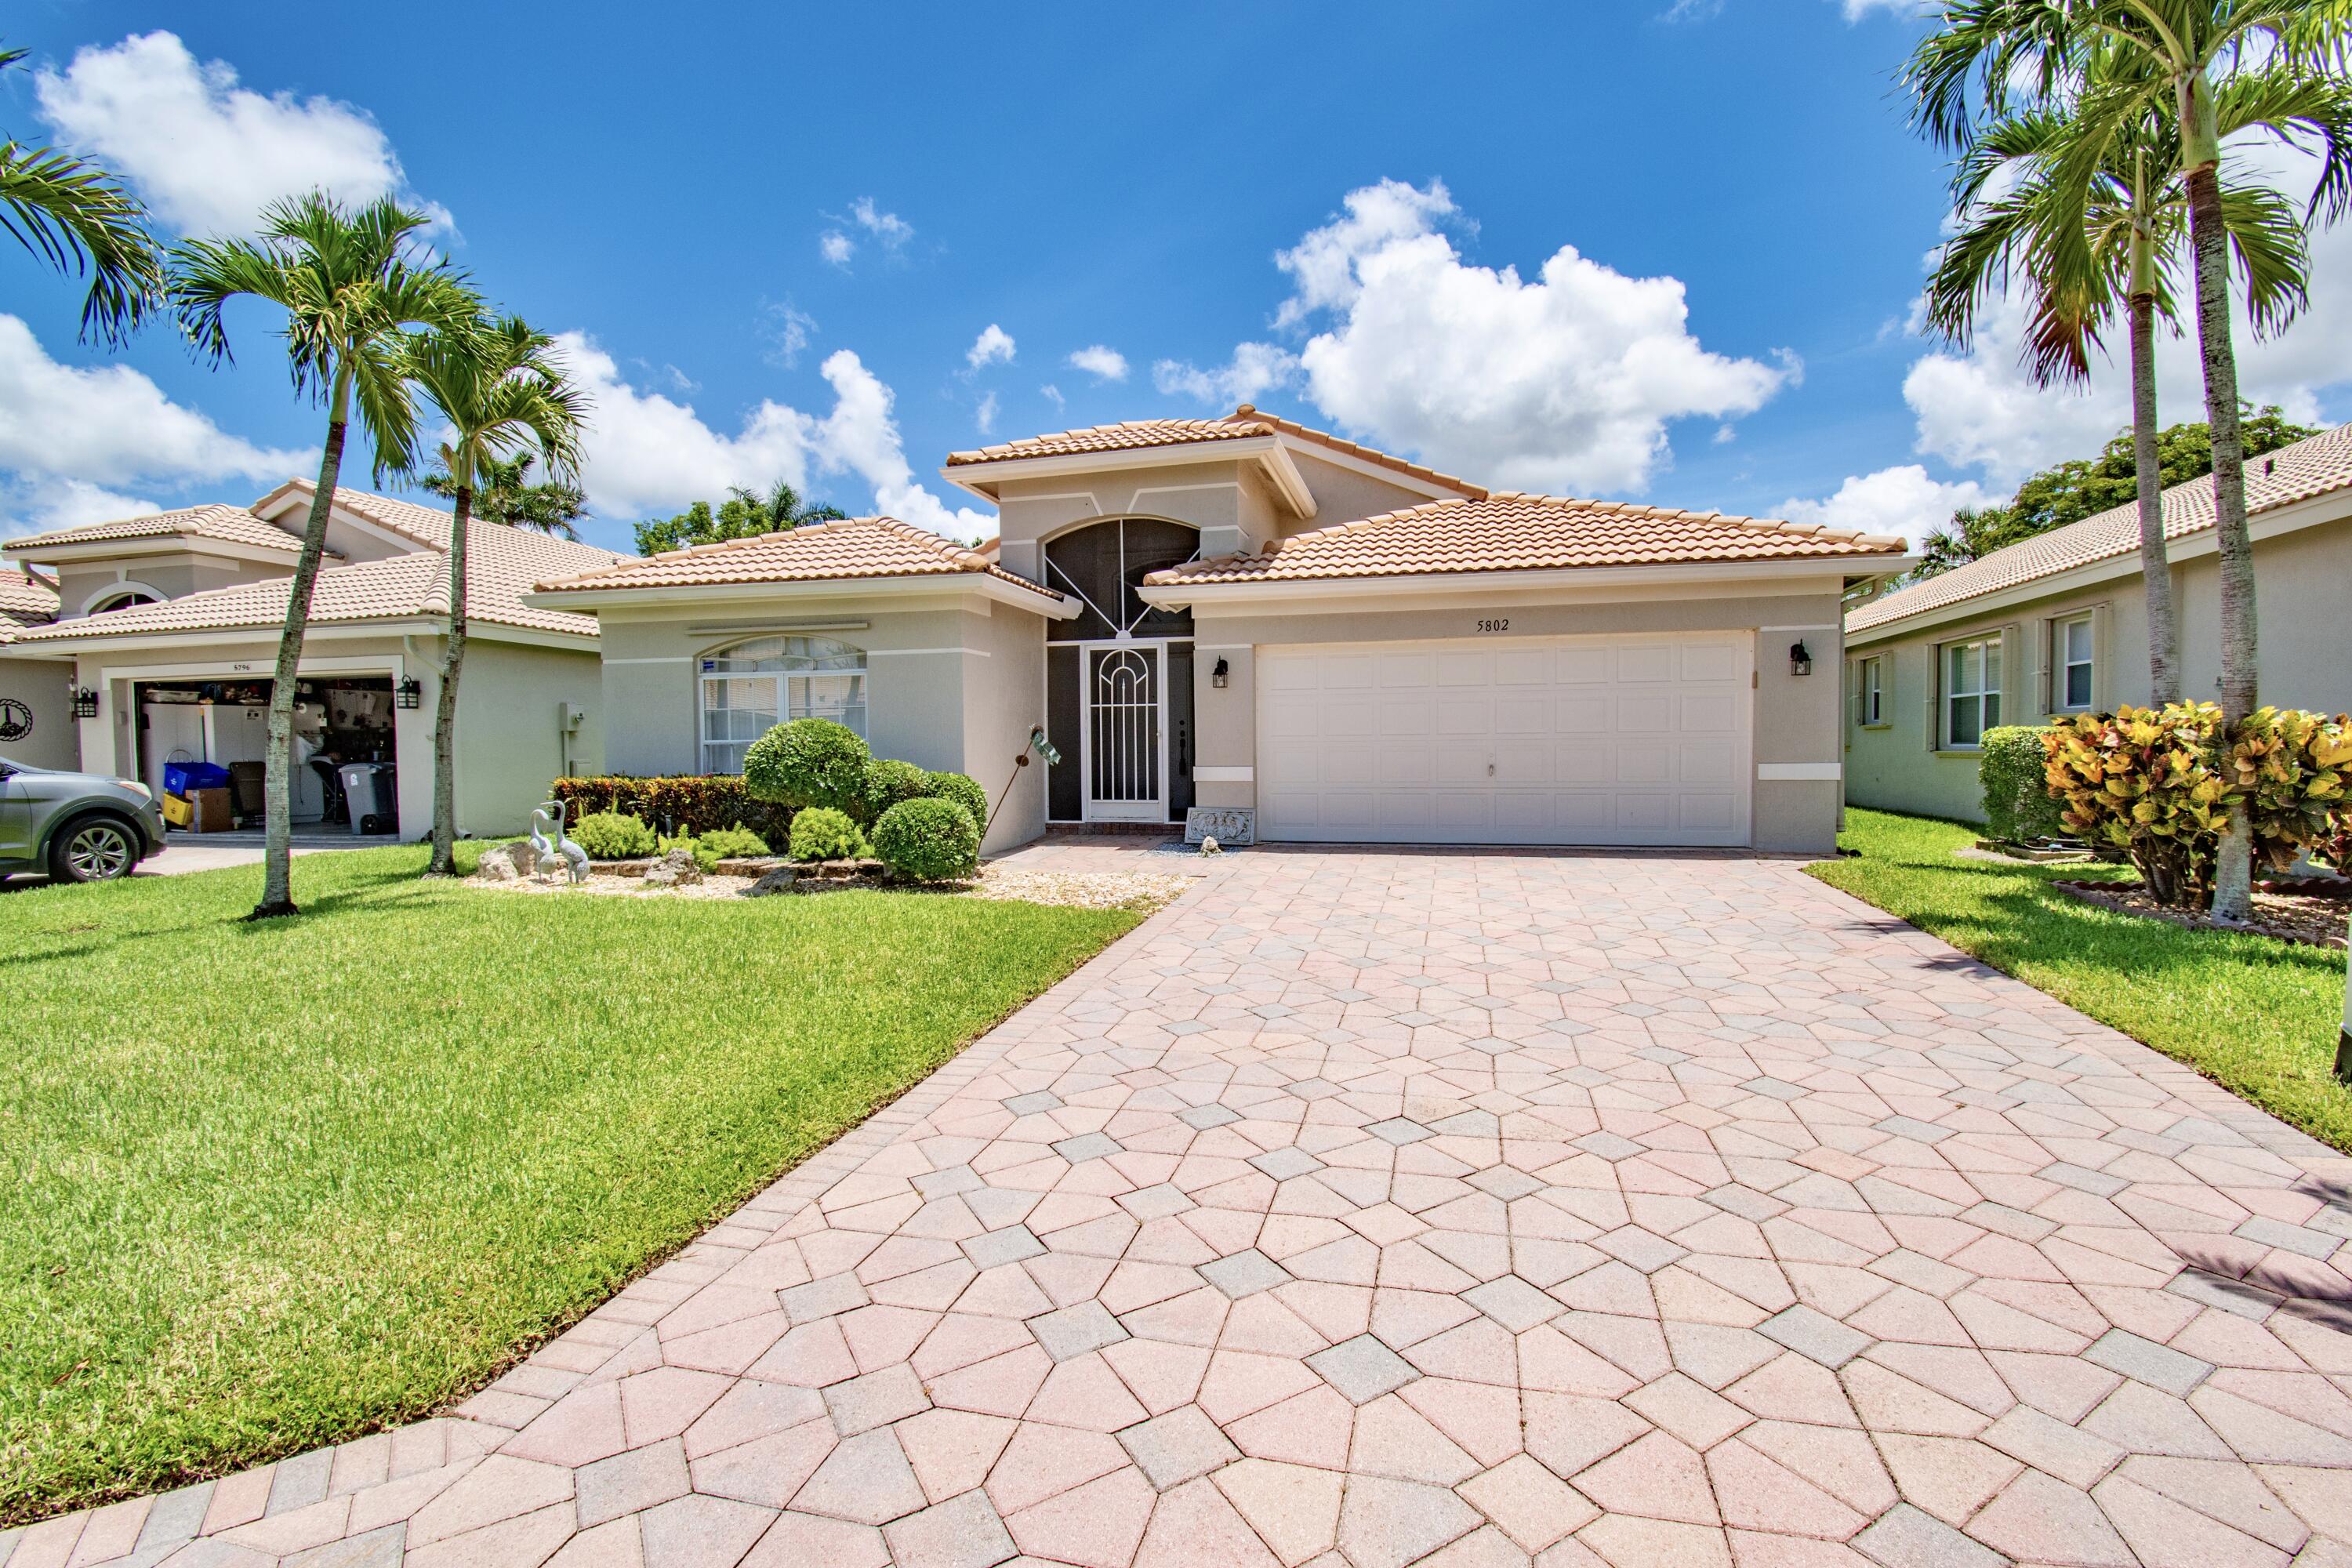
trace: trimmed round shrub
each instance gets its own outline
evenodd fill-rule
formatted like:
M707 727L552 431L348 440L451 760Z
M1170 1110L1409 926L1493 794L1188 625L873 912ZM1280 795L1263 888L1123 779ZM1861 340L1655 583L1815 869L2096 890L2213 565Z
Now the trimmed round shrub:
M803 809L794 816L791 832L790 852L793 860L814 861L859 858L867 853L867 845L856 825L846 814L835 808L821 806Z
M588 815L565 828L565 835L581 847L592 859L630 859L654 855L659 847L658 836L652 826L636 817L614 812L598 812Z
M2020 843L2057 837L2064 831L2062 803L2051 795L2046 776L2048 755L2044 726L2001 726L1985 731L1981 737L1979 781L1989 837L2006 842Z
M966 880L976 873L981 833L972 816L955 800L933 797L903 802L884 813L875 825L872 835L874 850L892 877L917 881Z
M845 726L827 720L806 718L774 726L747 749L742 773L746 786L758 798L781 802L796 808L825 807L854 814L861 805L870 751L865 740Z
M877 758L866 763L859 818L869 826L891 807L906 800L923 798L934 793L931 775L914 763L894 759Z
M761 835L742 826L740 823L729 827L708 830L697 836L698 844L712 854L715 859L730 859L767 857L772 853L769 844Z
M952 801L963 807L976 826L984 827L988 818L987 798L981 785L969 776L955 773L940 772L928 774L929 795Z

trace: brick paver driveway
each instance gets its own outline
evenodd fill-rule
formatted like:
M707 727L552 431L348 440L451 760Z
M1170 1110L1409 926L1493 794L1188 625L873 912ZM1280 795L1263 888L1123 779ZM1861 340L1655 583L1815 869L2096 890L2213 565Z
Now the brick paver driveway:
M2340 1310L2344 1162L2152 1053L1779 864L1737 860L1262 852L1232 858L1181 902L447 1419L25 1533L6 1568L95 1563L126 1552L180 1563L628 1565L1092 1564L1678 1564L2263 1563L2352 1562L2352 1314Z

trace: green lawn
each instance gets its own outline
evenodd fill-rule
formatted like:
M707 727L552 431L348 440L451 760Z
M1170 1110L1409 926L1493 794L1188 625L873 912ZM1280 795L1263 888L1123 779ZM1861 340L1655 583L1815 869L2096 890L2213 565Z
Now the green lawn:
M311 856L295 863L300 919L250 926L259 868L0 895L0 965L9 1068L0 1078L0 1525L297 1452L430 1410L478 1385L1137 923L1134 914L893 893L711 901L534 897L418 882L421 848Z
M1850 808L1841 845L1857 855L1808 868L1812 874L1952 943L1966 952L2152 1047L2336 1148L2352 1151L2352 1094L2331 1076L2347 979L2345 954L2247 934L2189 929L2088 905L2048 886L2053 879L2134 879L2128 868L2015 867L1956 858L1951 851L1976 841L1978 829L1943 821Z

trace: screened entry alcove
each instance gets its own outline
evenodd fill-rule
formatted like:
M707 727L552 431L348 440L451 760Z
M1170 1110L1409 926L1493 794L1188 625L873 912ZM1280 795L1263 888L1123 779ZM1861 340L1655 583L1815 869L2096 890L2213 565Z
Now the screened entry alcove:
M829 638L801 636L769 636L740 641L699 658L698 693L702 770L708 773L739 773L747 747L773 725L795 718L818 717L842 723L863 737L867 734L866 651Z
M1196 558L1200 540L1193 527L1163 520L1127 518L1086 524L1045 542L1045 584L1073 597L1081 610L1075 619L1049 623L1047 632L1047 728L1063 759L1048 769L1048 817L1062 822L1181 822L1193 800L1193 623L1189 611L1160 610L1145 603L1137 592L1147 574Z

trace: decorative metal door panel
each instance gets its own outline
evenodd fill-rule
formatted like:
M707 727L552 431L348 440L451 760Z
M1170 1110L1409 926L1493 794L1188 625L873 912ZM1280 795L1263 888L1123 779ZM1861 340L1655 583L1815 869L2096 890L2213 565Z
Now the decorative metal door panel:
M1164 817L1164 765L1161 719L1161 649L1157 646L1090 647L1086 653L1087 817L1097 820L1153 821Z

